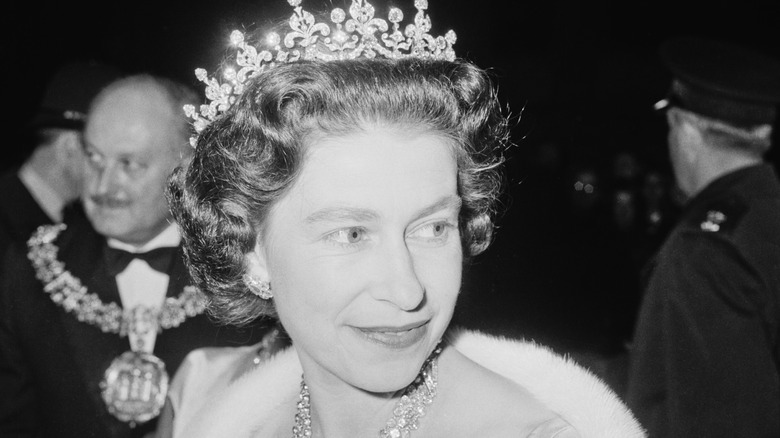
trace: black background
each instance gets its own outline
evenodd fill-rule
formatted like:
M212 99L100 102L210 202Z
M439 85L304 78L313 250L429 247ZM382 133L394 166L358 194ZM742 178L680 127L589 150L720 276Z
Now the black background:
M497 1L431 0L429 11L437 34L453 28L458 34L456 53L495 73L502 101L519 120L512 133L516 146L509 152L507 211L500 216L496 244L474 262L457 317L461 323L483 329L539 339L561 349L611 352L628 338L637 301L639 266L664 235L661 230L652 234L638 226L628 238L613 227L607 201L617 188L613 160L623 152L635 157L639 175L654 171L669 178L663 119L652 113L652 104L664 95L670 77L657 58L658 43L675 35L699 35L731 40L780 57L778 1L765 0L653 1L597 0ZM58 63L74 59L93 59L114 64L129 72L147 71L180 79L202 89L192 73L197 66L213 70L221 58L231 29L260 26L292 13L284 0L249 1L239 0L130 2L44 1L10 2L4 6L2 33L2 80L5 132L2 167L11 167L23 153L20 130L35 109L47 79ZM583 197L571 189L583 170L597 178L594 194ZM412 0L394 1L408 12ZM312 9L324 2L310 0L303 5ZM379 16L386 17L386 7L377 6Z

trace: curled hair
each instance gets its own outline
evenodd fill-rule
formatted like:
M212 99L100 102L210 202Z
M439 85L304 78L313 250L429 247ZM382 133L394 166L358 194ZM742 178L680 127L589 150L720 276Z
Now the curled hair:
M168 195L173 213L182 231L188 265L194 279L209 297L211 313L224 323L243 324L260 316L275 314L272 305L248 292L242 280L245 269L245 255L255 248L257 236L272 205L293 183L302 163L306 138L313 134L346 135L373 125L397 126L420 129L443 136L453 145L458 167L458 188L462 203L459 221L464 252L468 257L481 253L491 242L494 216L502 181L500 170L509 136L507 120L503 115L492 84L486 72L466 61L359 59L350 61L300 62L279 65L251 79L244 92L225 114L210 124L199 136L194 157L188 168L177 170L169 182Z

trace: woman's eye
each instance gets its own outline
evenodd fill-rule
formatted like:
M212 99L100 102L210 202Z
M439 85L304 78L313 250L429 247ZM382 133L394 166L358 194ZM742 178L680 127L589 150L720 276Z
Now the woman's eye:
M442 235L446 232L446 224L442 223L438 223L436 224L432 224L431 227L432 234L436 237L440 237Z
M450 231L453 227L453 225L445 221L440 221L427 224L420 227L413 231L410 235L411 238L419 240L436 241L440 241L445 240L448 236Z
M352 245L360 243L366 239L366 230L360 227L350 227L337 230L331 233L326 236L328 240L341 245Z

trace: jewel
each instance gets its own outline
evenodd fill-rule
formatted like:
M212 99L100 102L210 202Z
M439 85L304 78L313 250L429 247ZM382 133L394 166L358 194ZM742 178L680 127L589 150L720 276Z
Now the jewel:
M101 395L110 413L121 421L127 422L132 425L144 423L158 416L164 404L167 392L169 379L164 362L154 355L142 352L128 351L114 359L104 374L104 378L100 383Z
M167 297L160 309L143 306L125 309L113 302L106 304L94 293L90 293L80 280L67 271L63 262L57 258L59 248L54 243L61 232L68 228L65 224L41 226L28 240L28 255L38 279L44 283L43 291L49 294L53 302L75 316L78 321L97 326L103 333L117 333L121 338L131 333L141 335L179 326L186 318L201 314L205 309L205 298L197 287L187 285L178 297ZM106 371L105 379L101 382L102 395L109 411L120 420L133 425L143 423L157 416L164 402L168 386L168 378L163 361L150 354L134 351L141 348L143 343L135 345L131 342L132 351L126 353L116 359Z
M105 303L94 293L89 293L86 287L66 269L64 263L57 258L58 248L54 243L58 235L67 228L65 224L40 227L30 238L27 243L29 248L28 257L31 261L38 279L44 283L44 292L48 293L53 302L63 308L66 312L71 313L80 321L96 326L105 333L116 333L123 337L130 331L152 331L157 332L178 326L188 318L202 313L205 309L205 298L200 290L194 286L186 286L178 297L167 297L160 309L152 307L140 306L130 309L123 309L114 302Z
M195 132L199 133L214 120L229 109L248 81L255 75L282 64L305 60L327 61L364 58L371 59L377 58L400 59L409 57L452 61L456 58L453 46L456 40L455 34L451 29L443 36L434 36L428 33L431 28L431 19L425 12L428 8L428 0L415 0L414 4L417 11L413 22L407 25L404 32L399 31L399 24L403 19L402 10L396 7L389 8L388 19L393 28L390 33L388 21L375 16L375 8L366 0L352 0L349 10L349 19L344 9L336 8L331 11L330 22L317 22L315 16L301 7L302 0L287 0L294 10L289 20L289 32L283 36L273 33L265 38L272 51L251 45L246 41L243 33L237 30L230 33L230 41L237 49L235 61L238 67L224 67L235 71L227 77L222 73L227 82L222 83L215 78L209 78L205 70L199 68L194 71L197 79L206 84L206 97L209 102L197 108L192 105L185 106L184 113L194 121ZM189 140L194 147L197 140L195 136Z
M403 19L403 12L398 8L391 8L389 12L388 17L389 21L393 23L398 23L402 21Z
M332 21L337 24L341 23L345 20L346 16L344 10L340 8L336 8L332 10L331 15L331 21Z
M275 47L279 45L281 41L279 34L275 32L271 32L267 37L267 42L270 46Z
M387 420L384 428L379 431L379 438L411 438L411 430L417 430L419 426L419 419L425 415L426 405L431 404L436 394L438 371L437 361L441 348L437 347L426 361L417 377L406 389L394 408L393 417ZM304 378L302 379L294 425L292 430L294 438L311 437L311 411L309 390Z

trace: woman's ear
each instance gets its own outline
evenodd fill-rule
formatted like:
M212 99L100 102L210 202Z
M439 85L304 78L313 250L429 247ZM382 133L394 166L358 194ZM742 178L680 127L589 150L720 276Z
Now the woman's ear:
M246 273L251 276L261 281L270 282L270 277L267 265L267 258L263 246L258 239L253 250L250 252L245 254L245 259Z

